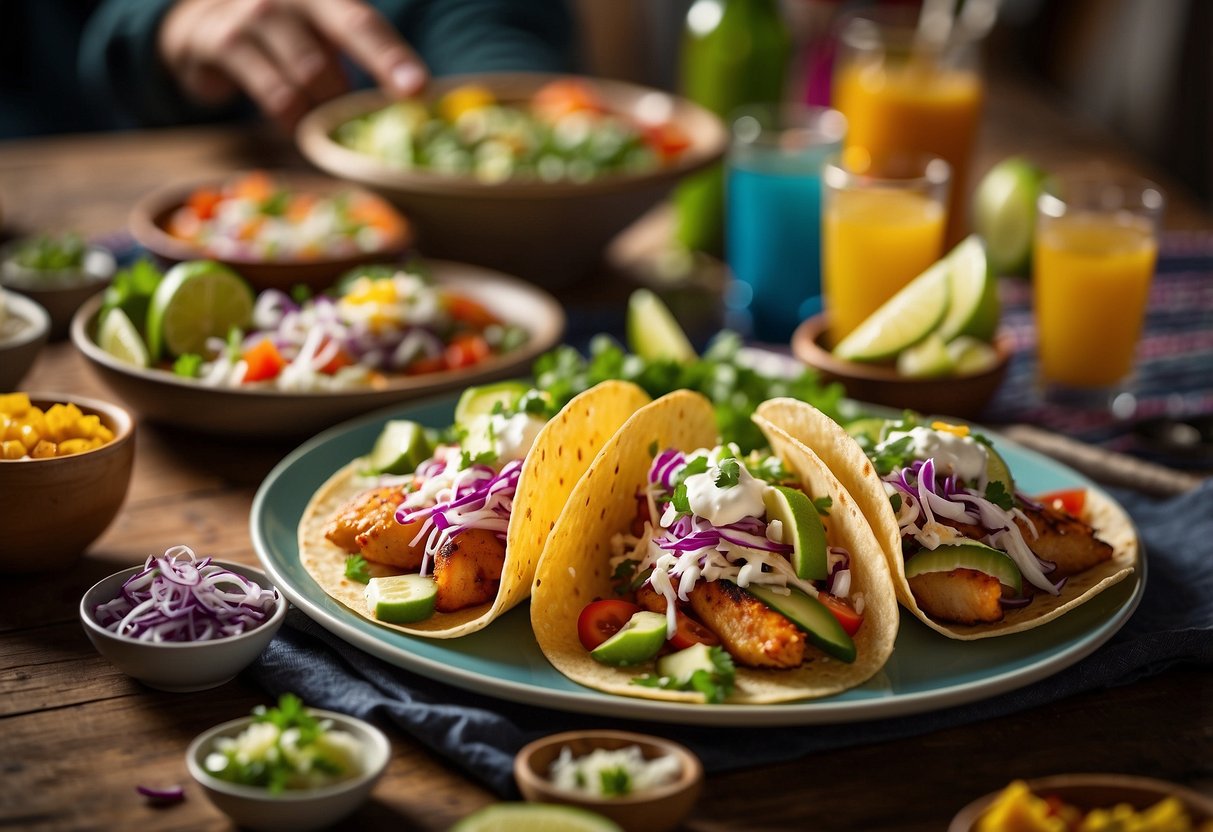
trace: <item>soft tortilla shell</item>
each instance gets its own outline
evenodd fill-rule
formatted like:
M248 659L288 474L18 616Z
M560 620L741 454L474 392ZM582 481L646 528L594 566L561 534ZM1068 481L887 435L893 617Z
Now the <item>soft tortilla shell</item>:
M532 592L531 619L536 638L546 657L559 671L580 684L615 694L666 701L703 702L699 694L644 687L630 683L652 667L615 668L596 662L582 646L577 635L577 618L586 604L595 599L613 597L609 566L611 536L629 529L636 512L635 494L646 484L652 445L689 451L717 444L717 431L710 402L697 394L679 390L638 411L603 449L573 493L548 542ZM777 428L767 435L789 466L815 494L829 494L834 500L832 542L852 550L855 585L866 595L865 621L857 639L858 659L852 665L834 660L809 647L810 660L799 668L785 671L738 668L736 689L728 701L732 704L772 703L831 695L865 681L885 663L894 645L898 618L891 580L877 544L860 512L840 488L831 487L829 473Z
M477 631L527 597L547 537L564 506L566 497L604 444L630 416L650 400L641 388L628 382L606 381L572 399L538 434L520 475L507 534L506 554L499 591L493 602L450 613L436 613L428 619L407 625L395 625L379 621L370 614L364 598L365 585L344 577L346 553L325 538L322 530L336 510L348 500L374 484L356 474L361 462L356 460L340 470L319 489L307 507L299 527L300 560L308 572L328 594L368 620L410 634L435 638L453 638ZM373 576L399 574L397 570L372 565Z
M1089 489L1084 519L1096 530L1097 536L1113 547L1113 558L1070 578L1058 596L1039 593L1030 605L1019 609L1007 610L1002 621L984 625L960 625L937 622L927 616L916 603L905 575L900 531L882 481L859 445L841 426L812 406L797 400L784 398L771 400L760 405L758 413L780 426L815 452L853 496L875 532L891 568L899 601L926 625L948 637L959 640L974 640L1029 630L1053 620L1128 577L1134 571L1139 555L1138 538L1130 519L1116 503L1099 491Z

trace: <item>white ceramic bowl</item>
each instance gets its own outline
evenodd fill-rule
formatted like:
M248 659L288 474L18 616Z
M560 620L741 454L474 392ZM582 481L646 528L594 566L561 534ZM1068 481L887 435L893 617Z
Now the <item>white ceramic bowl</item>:
M355 736L363 750L362 773L355 778L323 788L272 794L266 789L231 783L214 777L204 769L204 760L214 749L217 738L237 736L250 724L252 717L246 717L221 724L199 735L190 745L186 754L187 767L191 775L202 787L213 804L231 818L240 827L269 832L280 830L299 832L326 827L355 811L367 798L386 767L390 757L390 745L384 734L373 726L359 719L330 711L309 709L309 713L321 719L331 720L334 727Z
M25 240L15 240L0 248L0 284L35 301L45 308L50 317L50 340L61 340L67 336L72 318L76 311L86 300L105 289L116 273L116 261L110 250L94 245L87 246L83 265L79 268L59 270L36 270L19 265L15 260L15 255Z
M124 582L145 567L141 565L111 575L95 584L82 596L79 614L87 636L98 651L121 671L156 689L175 692L188 692L210 689L225 683L254 661L269 643L285 618L288 603L280 591L272 615L260 626L241 635L208 641L163 643L145 642L110 632L97 622L94 613L96 607L117 597ZM268 577L260 570L239 564L213 561L217 565L248 578L266 588L274 588Z
M13 391L25 376L48 338L50 327L50 315L40 304L20 294L0 289L0 301L5 309L5 314L0 317L0 393Z

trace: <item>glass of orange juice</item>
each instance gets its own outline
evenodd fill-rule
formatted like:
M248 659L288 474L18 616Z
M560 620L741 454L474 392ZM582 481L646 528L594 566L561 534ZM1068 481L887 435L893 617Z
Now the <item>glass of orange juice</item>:
M846 148L860 147L877 156L896 152L925 153L943 157L953 169L948 202L950 219L946 239L949 245L957 243L965 234L967 173L979 126L984 90L980 66L979 41L958 27L941 42L923 37L914 25L914 19L901 10L888 8L853 18L843 27L834 76L833 106L845 115L849 125Z
M1123 387L1132 370L1144 319L1157 255L1157 235L1165 201L1160 187L1146 180L1090 176L1056 179L1039 198L1033 253L1034 313L1037 327L1039 372L1050 398L1067 399L1081 398L1084 391L1104 398Z
M947 212L946 200L951 166L938 156L899 154L877 157L855 147L828 163L823 170L822 273L823 302L830 321L830 341L837 343L899 290L942 256Z

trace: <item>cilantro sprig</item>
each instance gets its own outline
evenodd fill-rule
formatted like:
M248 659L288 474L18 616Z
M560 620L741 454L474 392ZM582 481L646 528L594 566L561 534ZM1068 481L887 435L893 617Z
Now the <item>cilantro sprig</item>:
M708 653L712 669L698 669L686 680L680 681L671 677L648 674L632 679L630 683L642 686L667 690L694 691L701 693L708 703L718 704L725 701L735 687L736 668L731 657L721 646L712 646Z
M365 584L370 582L371 576L368 562L360 555L355 554L347 557L345 561L344 574L348 579Z

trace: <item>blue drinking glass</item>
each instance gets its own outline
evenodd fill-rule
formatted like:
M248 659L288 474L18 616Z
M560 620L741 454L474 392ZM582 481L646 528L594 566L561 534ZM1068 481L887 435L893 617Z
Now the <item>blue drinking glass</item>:
M755 340L771 343L788 341L799 322L821 310L821 172L825 161L840 150L846 131L846 120L837 110L789 105L756 105L739 110L732 119L732 140L726 164L726 256L734 278L726 297L730 323Z

